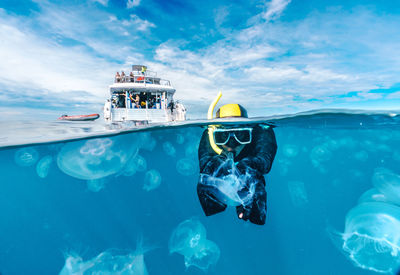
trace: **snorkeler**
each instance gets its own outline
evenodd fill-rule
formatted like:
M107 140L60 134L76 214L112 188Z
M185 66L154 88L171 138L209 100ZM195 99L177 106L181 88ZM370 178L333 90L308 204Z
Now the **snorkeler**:
M248 220L253 223L261 225L265 224L267 207L266 202L267 198L264 175L270 171L277 149L275 135L272 127L265 125L250 125L245 126L213 125L203 132L198 151L200 170L200 176L197 191L200 202L206 216L214 215L225 210L228 205L236 206L236 211L239 219ZM248 118L246 110L240 104L228 104L221 107L216 114L216 118ZM208 118L212 119L213 109L221 96L221 92L211 105L208 114Z

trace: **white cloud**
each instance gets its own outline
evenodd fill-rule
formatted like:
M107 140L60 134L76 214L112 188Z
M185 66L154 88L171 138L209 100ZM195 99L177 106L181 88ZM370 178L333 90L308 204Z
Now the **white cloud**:
M90 0L93 2L97 2L106 7L108 6L108 4L109 0Z
M267 8L266 12L263 14L263 18L268 21L273 20L279 17L288 4L292 1L290 0L272 0L266 4L266 8Z
M126 5L128 9L135 7L140 5L141 0L128 0Z
M131 26L137 30L142 31L146 31L150 28L152 28L156 27L155 24L152 23L146 20L141 19L140 17L134 14L131 14L130 17L130 21L123 21L123 24L128 24L125 26Z

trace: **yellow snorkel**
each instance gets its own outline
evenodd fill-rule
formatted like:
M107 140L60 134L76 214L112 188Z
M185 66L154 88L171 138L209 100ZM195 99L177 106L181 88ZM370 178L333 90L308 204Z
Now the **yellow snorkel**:
M215 144L214 137L213 133L216 127L215 125L209 125L208 127L208 131L209 141L212 148L218 155L222 153L222 149L220 148ZM214 109L216 105L220 99L222 95L222 94L221 90L216 97L211 103L208 110L207 119L213 119L213 115Z

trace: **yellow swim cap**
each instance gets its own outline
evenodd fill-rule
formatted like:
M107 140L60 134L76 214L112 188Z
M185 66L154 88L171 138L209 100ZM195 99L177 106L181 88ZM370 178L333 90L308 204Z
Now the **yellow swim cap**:
M219 108L217 112L216 113L216 118L236 117L239 117L248 118L247 112L245 108L238 104L226 104Z

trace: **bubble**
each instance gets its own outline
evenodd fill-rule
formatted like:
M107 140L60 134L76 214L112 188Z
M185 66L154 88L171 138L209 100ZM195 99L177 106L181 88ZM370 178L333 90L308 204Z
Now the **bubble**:
M39 153L33 148L32 147L28 147L26 148L22 148L16 151L14 157L16 164L20 166L25 167L31 166L34 164L35 164L39 157Z
M53 160L52 156L48 155L44 157L38 162L38 163L36 167L36 171L39 177L42 178L46 178L49 172L50 166Z
M169 156L174 157L176 154L176 150L172 144L169 142L167 141L163 143L163 149L165 153Z
M363 150L364 151L360 151L354 154L354 158L357 160L364 162L368 160L368 154L367 152Z
M179 173L185 176L189 176L195 174L197 170L197 166L195 162L193 160L186 158L184 158L177 161L176 168Z
M308 202L308 198L304 183L300 181L289 181L288 184L289 193L293 204L296 207L301 207L307 204Z
M92 180L102 178L116 173L122 170L130 158L137 153L139 141L135 139L131 139L128 135L124 135L111 138L100 138L66 143L59 152L57 158L57 162L59 169L68 175L76 178L86 180Z
M387 199L398 204L400 204L400 177L399 175L394 173L390 170L385 168L377 168L372 178L372 181L375 187L376 188L383 194L384 194Z
M85 261L79 255L70 255L66 257L65 264L59 275L95 274L104 274L148 275L147 268L144 259L144 255L149 249L147 247L145 250L139 242L136 251L125 254L123 252L113 249L108 250L101 253L97 256L89 260Z
M143 189L147 191L150 191L156 189L161 183L161 176L159 172L157 170L153 169L146 172L144 182Z
M106 182L104 178L99 179L89 180L87 182L87 187L89 191L95 192L99 192L100 190L105 188L105 182Z
M377 272L387 273L391 273L397 270L400 265L400 207L382 202L366 202L360 204L348 212L346 218L344 234L336 234L339 247L343 250L349 259L357 266L361 268Z
M297 156L299 152L298 146L290 144L287 144L283 146L283 154L287 157L292 158Z

